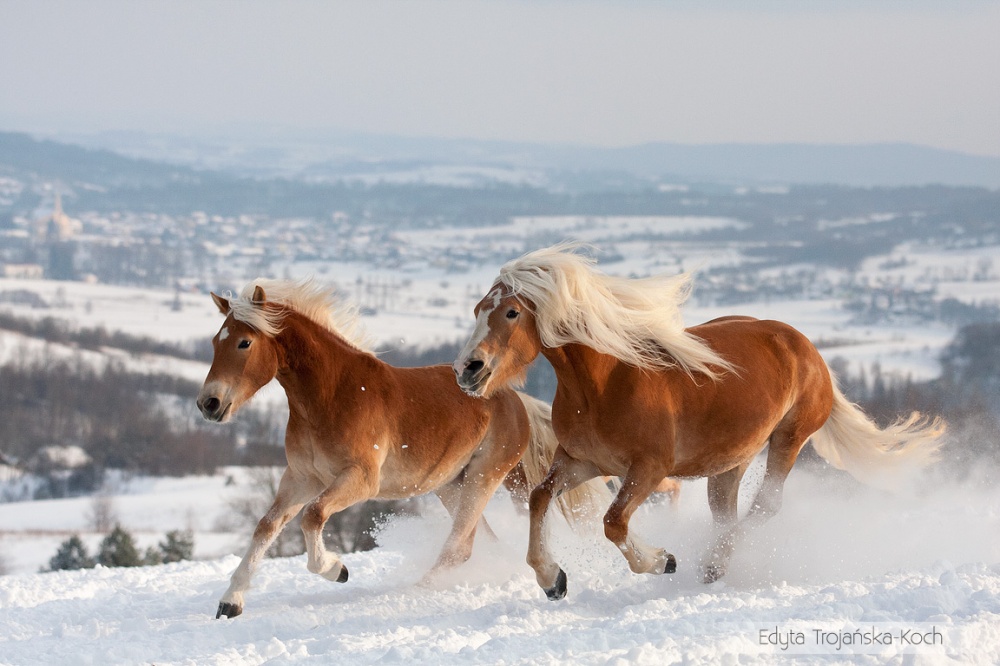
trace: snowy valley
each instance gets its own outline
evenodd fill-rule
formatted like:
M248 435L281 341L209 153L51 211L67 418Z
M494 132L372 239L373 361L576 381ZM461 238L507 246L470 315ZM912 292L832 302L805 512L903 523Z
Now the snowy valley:
M40 494L23 460L0 448L0 572L0 663L203 664L563 664L930 663L1000 664L1000 439L983 415L997 409L995 385L952 426L942 463L894 494L868 488L806 456L791 473L782 512L738 547L729 576L709 586L700 583L697 565L712 532L704 480L685 481L678 506L650 501L632 522L646 539L678 555L676 575L634 576L597 527L582 535L553 520L556 553L571 579L568 598L549 603L525 562L528 519L501 490L485 512L500 540L479 536L472 559L429 586L419 584L448 533L448 516L434 497L419 501L416 515L394 515L377 529L375 550L345 554L352 578L340 586L307 572L303 556L264 560L239 618L215 620L215 609L254 526L231 515L255 492L247 451L254 449L258 466L278 459L284 398L279 386L269 386L254 402L261 416L207 429L194 405L194 392L207 372L208 343L222 321L207 292L237 290L256 276L316 279L333 285L355 307L382 354L448 353L473 327L472 306L489 289L501 263L526 251L567 239L589 243L603 271L625 276L694 271L694 292L683 313L688 325L731 313L783 320L804 331L854 390L933 391L943 373L960 382L968 368L943 356L970 324L996 324L1000 310L1000 243L995 190L960 188L880 189L632 180L623 191L605 192L612 175L581 192L535 188L536 175L515 171L488 185L373 182L317 192L316 215L272 183L277 194L252 214L205 196L219 210L165 210L173 197L148 194L158 212L125 209L143 192L17 173L0 181L0 265L0 366L51 365L87 372L174 378L178 383L139 395L179 439L199 437L205 471L164 477L136 467L127 441L102 459L100 484L86 493ZM195 559L166 565L41 573L62 541L78 533L92 551L104 534L93 528L97 499L103 498L142 548L154 546L171 530L191 530ZM209 173L173 178L151 172L143 177L228 193ZM71 224L39 230L38 220L54 220L58 192ZM540 367L528 388L550 400L552 388ZM744 480L743 498L763 476L759 459ZM143 343L133 350L113 339L115 331ZM258 191L259 183L224 183L239 192ZM52 411L52 402L23 403Z

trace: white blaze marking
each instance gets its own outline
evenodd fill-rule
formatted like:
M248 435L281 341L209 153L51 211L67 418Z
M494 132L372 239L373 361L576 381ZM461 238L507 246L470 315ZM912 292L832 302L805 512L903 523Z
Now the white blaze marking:
M230 334L228 327L223 327L219 333L219 342L221 342L228 338Z
M476 325L472 335L464 351L463 357L467 357L470 352L479 346L488 335L490 331L488 323L488 318L499 305L502 299L503 290L502 286L490 291L484 300L492 298L494 307L490 308L485 307L481 308L477 317Z

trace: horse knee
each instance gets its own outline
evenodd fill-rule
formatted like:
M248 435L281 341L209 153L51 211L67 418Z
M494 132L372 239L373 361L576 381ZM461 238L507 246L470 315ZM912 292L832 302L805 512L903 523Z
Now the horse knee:
M604 529L606 538L620 546L625 543L628 533L628 524L621 516L608 513L604 518Z

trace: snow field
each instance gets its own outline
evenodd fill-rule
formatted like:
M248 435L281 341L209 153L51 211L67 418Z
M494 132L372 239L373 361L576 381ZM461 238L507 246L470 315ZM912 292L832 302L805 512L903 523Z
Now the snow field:
M435 501L428 502L423 516L395 519L381 529L377 550L344 556L352 578L340 586L306 572L304 557L264 561L247 598L243 616L216 621L213 613L239 558L232 555L156 567L0 576L0 664L88 663L227 664L345 663L382 664L559 664L772 663L775 655L803 663L886 663L887 657L911 652L917 663L996 663L1000 656L1000 494L988 480L918 486L915 496L894 496L857 485L851 480L798 468L790 476L782 513L738 545L728 577L708 587L699 582L697 563L711 536L704 481L684 483L679 507L652 502L638 512L632 524L647 541L670 548L678 558L678 573L666 577L631 575L623 558L597 531L576 535L559 519L551 520L554 554L569 576L569 597L557 603L546 600L526 563L527 520L502 492L493 499L486 514L500 541L479 537L471 561L423 586L419 582L435 559L450 527L446 513ZM185 519L181 499L225 495L221 476L194 481L136 484L122 522L166 527ZM761 643L760 632L850 631L871 626L886 630L937 631L944 645L883 649L809 644L787 648ZM65 505L50 507L48 525L64 514L70 526L81 523ZM752 467L741 495L745 507L759 477ZM200 519L224 509L218 501L203 506ZM14 510L0 516L8 530ZM244 539L231 552L243 552Z

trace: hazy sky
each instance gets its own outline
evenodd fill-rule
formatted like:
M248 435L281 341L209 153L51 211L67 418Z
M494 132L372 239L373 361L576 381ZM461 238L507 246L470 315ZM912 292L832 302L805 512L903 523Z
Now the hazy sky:
M650 141L863 143L900 141L1000 156L1000 3L987 0L666 2L638 1L449 2L165 1L0 0L0 128L37 131L137 129L178 132L269 126L343 129L408 135L625 145Z

